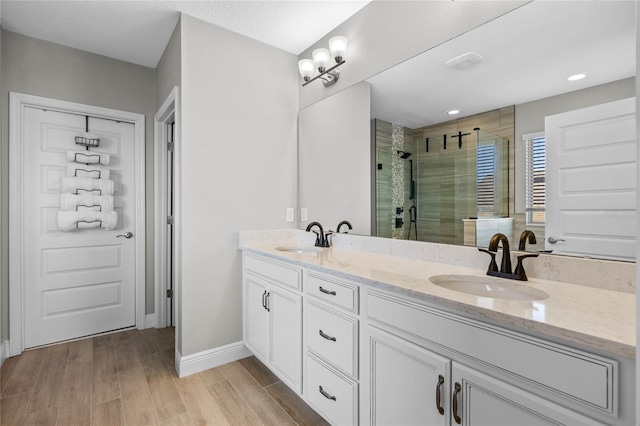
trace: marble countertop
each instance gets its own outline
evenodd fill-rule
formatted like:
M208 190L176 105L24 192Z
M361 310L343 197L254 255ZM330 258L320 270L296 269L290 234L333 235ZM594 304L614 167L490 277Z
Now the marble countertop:
M630 358L635 358L636 341L635 328L635 294L531 278L527 282L516 281L521 285L534 287L550 294L547 299L535 301L508 300L475 296L439 287L429 281L429 277L440 275L473 275L486 278L485 271L471 268L353 250L337 247L326 248L317 253L297 253L278 251L276 247L288 244L259 242L243 244L240 248L246 251L289 262L299 266L323 272L328 272L360 284L380 288L514 327L531 331Z

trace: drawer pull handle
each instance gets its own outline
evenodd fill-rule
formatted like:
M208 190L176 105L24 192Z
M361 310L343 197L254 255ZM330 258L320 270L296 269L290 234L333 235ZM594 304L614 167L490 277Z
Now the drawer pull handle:
M265 298L266 304L265 302L266 307L265 305L267 311L270 312L270 294L268 291Z
M328 335L322 332L324 331L320 330L319 331L319 335L325 339L335 342L338 340L334 337Z
M458 395L461 391L461 386L459 383L455 383L455 389L452 398L452 412L454 419L457 424L461 424L462 423L461 418L458 414Z
M319 291L326 294L335 296L336 294L336 292L334 291L329 291L322 288L324 287L320 286L319 289Z
M336 401L336 397L329 394L325 391L323 390L322 386L319 386L319 392L326 398L331 400Z
M439 414L444 415L445 413L444 407L442 407L441 402L441 388L445 381L443 375L439 375L438 381L436 387L436 406L439 413Z
M266 297L267 291L265 290L262 296L262 305L265 310L267 309L266 304Z

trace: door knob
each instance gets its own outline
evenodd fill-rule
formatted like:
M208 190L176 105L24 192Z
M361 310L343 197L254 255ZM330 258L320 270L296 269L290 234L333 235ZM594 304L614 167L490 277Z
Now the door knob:
M549 236L547 240L550 244L555 244L558 242L564 242L567 240L556 238L558 237L553 236Z
M117 235L117 237L123 237L129 239L133 237L133 233L131 232L126 232L125 234Z

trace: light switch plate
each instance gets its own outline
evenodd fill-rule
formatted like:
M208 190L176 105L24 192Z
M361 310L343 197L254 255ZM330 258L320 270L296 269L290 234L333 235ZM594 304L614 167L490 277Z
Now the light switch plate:
M300 211L300 221L302 221L303 222L308 221L308 209L306 208L301 208Z
M292 207L286 209L286 222L294 222L294 215L295 209Z

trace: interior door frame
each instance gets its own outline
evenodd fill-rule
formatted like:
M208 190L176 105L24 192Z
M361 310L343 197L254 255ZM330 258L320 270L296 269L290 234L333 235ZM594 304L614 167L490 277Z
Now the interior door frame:
M179 254L179 218L180 194L178 190L180 175L180 124L178 102L178 89L175 85L154 116L154 153L155 157L154 168L155 219L155 251L154 255L155 273L155 316L156 328L163 328L170 325L170 319L167 314L166 294L168 278L167 273L167 218L168 214L167 203L167 194L168 190L167 179L168 150L166 145L167 137L167 126L173 118L175 123L174 130L174 213L173 217L174 237L174 252L172 269L173 275L174 291L173 296L176 309L174 313L174 319L176 334L178 333L179 307L178 274L177 270Z
M146 281L145 264L145 194L145 118L143 114L128 112L14 92L10 92L9 115L9 161L10 165L9 190L9 273L10 331L9 348L10 356L17 356L23 352L25 339L24 323L25 305L24 290L25 286L23 274L24 262L23 254L24 240L22 212L24 208L23 189L23 153L22 146L25 108L30 107L51 110L64 113L78 114L131 123L135 125L134 134L135 175L134 177L136 237L134 241L136 257L135 272L135 311L136 328L140 329L145 328L145 285Z

